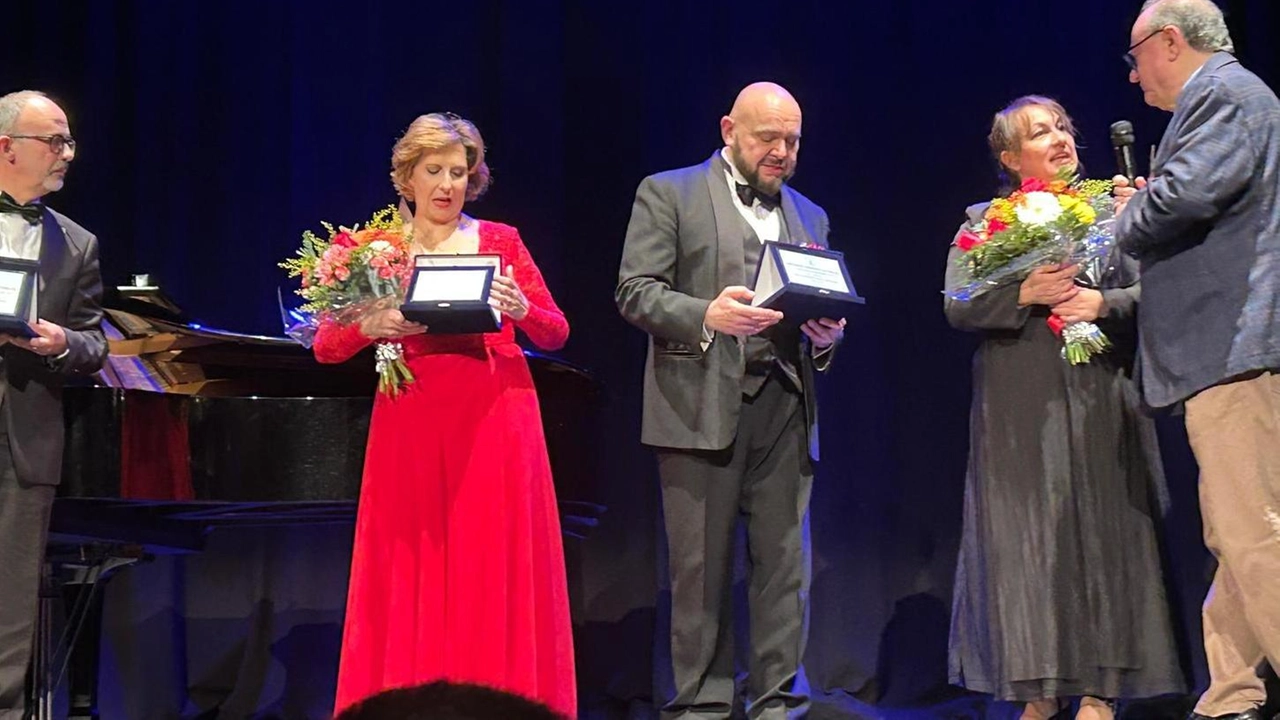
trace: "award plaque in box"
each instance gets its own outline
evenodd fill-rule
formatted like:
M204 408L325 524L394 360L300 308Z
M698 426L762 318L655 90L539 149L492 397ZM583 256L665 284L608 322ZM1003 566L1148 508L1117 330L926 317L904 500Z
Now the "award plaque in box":
M498 332L502 326L502 314L488 303L492 280L499 271L501 260L500 255L417 255L405 300L400 308L406 319L426 325L428 334L458 334Z
M0 257L0 333L17 337L32 338L37 335L30 327L29 323L34 317L32 304L35 296L35 289L38 276L38 262L6 257Z
M757 267L752 305L781 311L786 321L800 324L808 320L821 318L838 319L845 317L853 306L865 304L865 298L858 295L845 265L842 253L832 250L767 241L763 245L760 263Z

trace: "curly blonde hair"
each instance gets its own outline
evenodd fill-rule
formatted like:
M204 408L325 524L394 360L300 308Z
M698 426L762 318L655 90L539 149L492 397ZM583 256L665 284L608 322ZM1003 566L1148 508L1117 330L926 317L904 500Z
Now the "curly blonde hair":
M480 197L489 187L491 180L490 172L484 158L485 153L483 140L476 126L469 121L452 113L431 113L420 116L414 120L393 147L391 177L394 186L401 197L411 199L410 179L415 168L424 154L460 144L464 149L468 166L467 201L472 201Z

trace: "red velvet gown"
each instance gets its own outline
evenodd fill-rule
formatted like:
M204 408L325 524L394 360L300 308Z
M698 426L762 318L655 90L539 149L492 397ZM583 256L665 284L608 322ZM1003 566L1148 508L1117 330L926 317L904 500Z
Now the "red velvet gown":
M414 379L396 399L379 394L373 409L357 517L335 711L384 689L442 679L482 683L539 701L570 717L577 717L574 662L561 531L537 398L526 361L514 338L514 323L541 349L559 349L568 337L568 325L514 227L483 221L479 226L479 253L499 253L529 301L527 318L517 324L505 316L501 333L407 337L401 342ZM342 362L372 342L355 325L331 324L318 329L313 351L320 362Z

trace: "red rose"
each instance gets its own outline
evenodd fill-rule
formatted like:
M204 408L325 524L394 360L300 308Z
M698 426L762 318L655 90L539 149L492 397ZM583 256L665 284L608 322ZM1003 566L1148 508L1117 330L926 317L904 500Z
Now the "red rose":
M955 243L963 252L967 252L976 246L981 245L984 241L981 237L971 231L965 230L960 234Z
M1008 229L1008 225L999 219L990 219L987 224L987 230L989 234L995 234L1004 231Z
M345 266L338 266L334 268L333 273L335 278L340 281L347 281L350 277L350 270Z
M344 231L337 234L331 244L341 247L350 248L356 247L357 244L354 238L348 233Z
M1048 185L1041 180L1033 177L1024 179L1019 190L1024 193L1047 191Z

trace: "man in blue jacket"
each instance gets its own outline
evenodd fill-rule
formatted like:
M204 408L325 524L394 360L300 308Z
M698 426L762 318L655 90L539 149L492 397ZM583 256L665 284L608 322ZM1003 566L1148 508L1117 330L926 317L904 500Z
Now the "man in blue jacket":
M1211 681L1191 717L1256 720L1266 695L1261 677L1267 663L1280 669L1280 104L1274 92L1236 60L1221 10L1209 0L1148 0L1131 31L1130 81L1141 85L1146 103L1173 113L1151 168L1151 179L1118 190L1120 212L1115 231L1122 248L1141 260L1143 289L1139 314L1141 382L1147 402L1155 408L1184 403L1188 435L1201 470L1200 491L1206 543L1220 564L1203 610L1204 636Z

